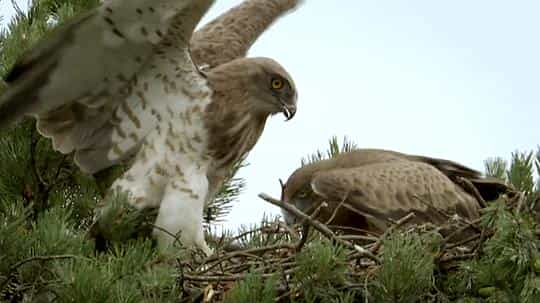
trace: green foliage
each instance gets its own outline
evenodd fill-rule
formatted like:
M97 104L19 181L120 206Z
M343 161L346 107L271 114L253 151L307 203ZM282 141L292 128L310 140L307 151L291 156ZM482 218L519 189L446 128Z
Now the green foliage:
M97 0L34 0L31 4L27 13L16 8L17 13L6 29L0 30L0 77L4 77L18 59L22 55L57 26L61 25L67 20L78 14L96 6L100 2ZM59 164L49 159L44 158L38 159L20 159L31 156L39 157L38 153L54 158L65 166L73 165L72 161L52 151L49 140L40 137L34 129L33 121L26 121L23 127L19 127L3 139L10 148L1 150L13 158L3 170L8 174L15 172L22 172L22 177L29 178L27 172L31 171L31 167L20 167L34 160L38 165L47 163L48 167L43 167L42 172L47 172L53 174L57 171L50 164ZM242 160L234 169L218 193L216 198L208 207L205 218L208 224L221 220L230 212L231 203L235 201L246 185L243 179L234 177L238 170L247 164ZM118 175L126 169L121 166L116 166L104 173L98 174L96 192L104 193L106 189ZM74 166L66 173L70 177L77 177L78 171ZM25 143L26 138L36 141L31 144ZM9 190L17 189L17 186L5 186ZM47 197L38 197L44 204ZM64 167L58 167L58 172L64 172ZM5 85L2 81L0 88L0 93ZM35 190L31 192L42 193L43 191ZM38 208L47 206L35 204ZM17 145L23 141L22 147ZM12 181L18 181L14 177ZM44 191L48 194L48 189ZM42 176L33 176L37 178Z
M497 158L488 158L488 159L484 161L485 171L485 175L489 177L493 177L500 180L506 181L507 179L507 165L508 167L507 161L500 157L495 157Z
M537 151L535 154L534 163L535 163L536 173L539 174L540 174L540 146L538 146ZM540 179L539 177L536 181L536 190L540 190Z
M92 7L96 6L100 2L97 0L34 0L26 13L17 8L17 15L12 19L7 28L0 31L0 76L3 78L11 68L18 58L45 35L53 29L55 25L60 24L64 22L73 16Z
M108 196L103 199L106 190L115 178L125 170L126 166L117 166L94 176L83 175L74 164L70 155L63 155L53 150L50 140L42 137L35 129L35 121L28 119L8 129L0 130L0 218L0 301L54 302L175 302L182 296L182 289L177 280L178 265L175 258L183 257L184 250L177 250L174 255L157 254L151 241L137 238L148 234L151 226L145 221L155 216L155 212L139 213L126 206L125 197ZM42 38L72 17L97 5L99 0L33 0L27 12L19 10L7 27L0 30L0 77L4 78L18 59ZM208 216L208 222L212 223L226 215L229 209L229 204L237 198L244 185L244 181L233 176L243 164L239 164L218 194L217 202L212 206L212 216ZM113 242L105 253L96 253L90 234L97 231ZM97 225L93 225L97 202L107 206L98 210L105 218ZM0 81L0 94L7 85L4 81Z
M465 293L487 298L491 300L500 299L523 302L538 302L539 287L536 267L539 259L538 251L540 242L535 232L537 224L528 214L518 214L507 208L503 201L497 201L486 209L481 221L483 226L487 230L494 230L494 234L482 245L482 253L479 258L461 263L457 272L450 275L449 280L451 292L457 295Z
M314 232L300 252L296 252L297 239L283 229L275 219L266 219L261 225L245 228L235 243L248 250L236 254L225 267L222 254L206 264L182 250L157 254L150 240L138 236L149 234L151 225L146 221L156 213L139 213L128 207L124 196L109 195L103 200L104 190L125 167L116 167L95 178L81 174L70 158L53 151L50 141L38 135L31 119L0 133L0 253L0 300L34 302L183 302L210 286L223 293L223 281L194 283L197 276L184 276L184 271L212 277L208 272L219 270L229 278L231 268L238 270L232 274L243 277L225 296L227 302L274 302L276 297L295 302L443 302L454 300L461 302L540 302L540 263L538 227L539 217L540 181L533 178L540 170L540 152L515 152L508 163L500 157L486 160L486 174L504 180L524 193L517 209L501 200L485 209L480 222L482 235L472 248L459 247L471 255L447 267L442 260L444 242L433 232L396 231L383 240L380 257L382 264L360 264L351 249L332 244ZM73 16L96 5L99 0L34 0L28 13L19 12L6 29L0 30L0 76L4 77L19 57L47 33ZM243 180L233 176L244 165L239 163L205 217L210 223L223 217L245 185ZM358 147L346 138L341 143L333 136L326 151L318 151L302 160L302 166ZM105 252L97 253L88 234L91 226L112 242ZM100 224L92 226L94 211L99 201L104 203ZM281 246L286 249L260 250L255 249ZM251 258L249 263L238 258ZM0 82L0 91L7 86Z
M260 275L250 272L244 280L238 283L227 295L224 302L237 303L250 303L254 302L267 303L273 303L277 295L276 287L278 280L276 276L272 276L269 278L265 279Z
M217 223L223 220L229 213L232 208L233 203L243 191L246 185L245 180L235 176L240 169L248 165L244 159L235 164L228 178L226 179L214 200L210 202L205 211L204 220L206 224Z
M128 196L124 193L118 193L114 192L106 196L104 200L101 202L104 206L96 210L99 219L92 228L91 232L96 237L102 237L104 240L121 243L131 239L142 237L149 237L153 228L152 224L157 216L157 209L145 209L141 211L136 209L128 203Z
M174 276L175 269L167 264L157 263L155 253L148 241L135 241L127 245L115 246L109 254L101 255L96 258L80 259L75 259L65 262L55 264L54 270L60 280L53 290L60 296L56 299L61 302L79 302L83 297L85 302L173 302L173 298L179 296L179 289L176 284Z
M296 256L297 262L299 267L295 275L296 280L305 297L306 302L328 302L340 294L341 292L336 286L342 285L344 281L347 268L346 255L346 250L339 246L330 245L326 242L317 241L312 243Z
M256 247L275 244L279 243L282 239L277 233L267 232L275 229L276 222L279 222L279 217L274 217L264 216L259 224L254 224L247 226L240 226L236 232L239 236L235 237L235 242L242 247Z
M358 148L356 144L345 137L341 146L337 137L333 136L328 142L329 146L327 150L325 151L318 150L314 153L305 158L301 159L301 165L303 166L315 162L326 159L332 158L341 153L350 151Z
M69 209L59 205L41 213L35 222L28 226L29 211L19 202L4 208L0 215L0 271L0 293L4 291L4 287L10 277L16 277L20 289L24 289L24 296L31 301L54 297L57 302L139 302L143 301L162 302L173 302L173 298L178 298L179 290L175 276L176 268L167 262L174 262L174 258L163 261L152 246L151 240L135 240L120 244L114 244L106 254L95 254L93 244L87 237L86 231L78 229Z
M414 233L397 233L391 235L388 239L384 241L384 251L382 255L382 265L376 274L373 284L373 295L377 302L418 302L423 298L427 298L434 285L434 273L435 267L434 260L437 252L434 248L438 238L434 235L430 234L425 234L421 235Z
M513 184L516 189L523 192L528 193L532 192L534 188L533 167L533 152L519 152L515 151L517 152L512 153L510 167L507 173L507 178L510 183Z

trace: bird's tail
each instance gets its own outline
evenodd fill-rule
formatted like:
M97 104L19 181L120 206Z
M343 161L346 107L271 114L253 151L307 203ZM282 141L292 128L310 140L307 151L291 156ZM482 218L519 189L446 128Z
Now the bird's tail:
M497 199L501 195L516 191L513 188L509 186L502 181L495 178L482 176L480 172L455 162L447 160L427 157L423 156L411 156L414 160L427 163L435 167L455 182L463 187L461 180L464 179L469 181L474 187L485 201L492 201ZM467 192L472 189L464 188Z

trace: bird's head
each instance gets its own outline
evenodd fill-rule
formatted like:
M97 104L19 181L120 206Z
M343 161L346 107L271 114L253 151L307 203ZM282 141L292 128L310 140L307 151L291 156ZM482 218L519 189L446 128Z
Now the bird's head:
M346 165L346 161L340 161L339 157L329 159L321 160L301 166L291 174L285 184L282 183L281 200L284 203L290 203L305 214L312 215L316 212L319 219L324 221L332 216L335 205L335 201L329 200L325 193L318 190L313 182L320 176L320 174L332 169L342 167ZM296 217L283 209L282 213L287 224L293 225L299 221ZM341 220L340 216L335 216L335 220Z
M257 57L259 58L245 58L244 62L248 68L245 77L245 82L251 108L255 113L265 116L279 113L283 113L287 121L293 118L296 112L297 96L296 88L293 79L284 68L274 60L267 58Z
M303 212L308 214L314 211L316 206L321 202L319 196L315 194L311 185L311 181L318 168L314 165L307 165L296 170L288 179L286 183L281 183L281 199L283 203L289 203L291 204ZM297 224L297 218L286 210L282 210L284 218L287 224L292 225Z
M293 80L286 70L274 60L266 58L251 58L254 67L249 75L252 79L249 89L250 98L253 103L253 109L263 114L268 114L272 115L278 113L283 113L287 121L293 118L296 112L297 107L297 91Z
M282 186L282 195L281 200L285 203L290 203L303 212L307 214L311 214L315 210L313 206L319 204L315 202L319 198L314 193L309 182L303 183L300 188L290 191L291 182L287 182L289 183ZM283 209L282 212L285 222L289 225L293 225L297 223L298 219L297 217L287 211Z
M243 99L247 102L251 112L257 116L265 117L279 113L283 113L287 121L292 119L296 113L296 101L298 96L294 82L289 74L281 65L272 59L258 57L260 58L244 58L235 60L217 67L209 77L215 89L222 90L238 89L238 92L242 91L245 96L237 96L238 98ZM220 87L226 83L226 87Z

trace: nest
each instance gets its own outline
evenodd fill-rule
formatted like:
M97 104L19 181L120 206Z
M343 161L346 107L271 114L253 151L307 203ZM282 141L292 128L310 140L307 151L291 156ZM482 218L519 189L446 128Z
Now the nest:
M253 275L263 279L276 278L275 291L277 295L273 302L286 302L301 301L305 294L302 282L294 278L301 268L297 257L315 241L324 241L327 245L339 247L345 256L345 279L338 281L331 287L336 287L343 291L357 291L369 297L364 283L358 283L359 277L366 279L375 274L381 265L384 252L384 244L388 237L398 230L402 234L436 234L440 236L437 243L437 248L434 252L434 264L439 272L448 272L456 269L460 261L477 258L482 252L483 243L493 235L493 230L481 226L480 219L471 222L455 216L448 216L448 223L444 226L435 226L431 224L415 225L407 224L416 216L413 212L396 221L391 221L391 226L382 235L372 236L349 235L335 232L326 224L317 220L317 211L309 216L291 205L261 194L261 199L280 207L300 218L298 225L294 227L288 226L280 220L265 222L259 227L243 232L234 237L214 236L211 240L216 248L215 254L206 258L197 254L191 259L178 262L178 281L183 293L182 302L222 302L233 289L241 282ZM508 208L515 208L516 203L505 201ZM455 237L467 229L466 236Z

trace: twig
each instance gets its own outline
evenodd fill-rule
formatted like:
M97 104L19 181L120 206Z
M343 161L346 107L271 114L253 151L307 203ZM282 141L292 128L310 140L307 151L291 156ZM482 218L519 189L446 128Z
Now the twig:
M447 263L453 261L457 261L471 259L477 256L477 254L475 253L468 253L470 254L459 255L449 256L444 258L440 258L439 261L439 263Z
M338 240L330 229L326 226L317 220L312 218L301 211L291 204L283 203L280 201L273 198L268 195L261 193L259 197L267 202L284 209L299 218L302 222L306 222L308 223L324 235L329 238Z
M30 257L20 261L13 265L9 268L9 273L8 277L12 275L18 267L19 267L27 263L35 261L46 261L64 259L88 259L86 258L74 255L52 255L50 256L38 256ZM9 280L10 279L6 279L1 285L0 283L0 289L3 289L5 285Z
M53 179L54 179L54 182L52 183L50 187L52 188L60 184L59 177L62 170L62 167L66 161L68 157L68 155L63 155L63 156L58 166Z
M374 242L378 240L378 237L359 235L339 235L338 237L345 240L352 241L369 241Z
M303 247L306 243L309 237L310 225L306 223L302 225L302 236L300 240L296 246L296 252L300 252Z
M280 227L282 227L289 235L292 239L294 241L299 241L301 238L300 234L293 228L281 221L278 222L278 223Z
M264 264L260 262L248 261L238 264L230 265L222 270L222 273L229 272L234 273L238 273L238 271L239 267L242 272L242 268L247 269L254 267L254 265L260 265L259 269L260 268L263 271L267 269L271 269L276 267L277 263L281 269L288 268L298 267L298 266L295 261L283 262L272 263L268 262L268 264Z
M265 232L263 231L269 227L265 225L257 228L240 233L238 235L234 236L227 240L227 244L225 245L229 245L231 244L235 241L239 240L244 237L254 234L258 232Z
M447 243L456 235L458 235L466 230L466 229L471 228L476 230L480 233L484 232L484 230L483 229L478 231L477 225L480 221L481 219L480 218L469 222L465 222L465 226L460 227L448 235L446 236L441 244L443 248L446 247ZM466 243L470 241L465 242Z
M349 195L348 191L347 193L338 205L334 210L332 213L332 214L328 220L324 223L327 225L334 220L339 210L344 204L346 200Z
M313 227L318 230L321 234L330 239L349 248L356 250L361 255L370 259L380 264L379 258L374 255L369 251L363 248L348 241L338 238L327 226L323 224L319 221L310 217L298 209L293 205L289 203L284 203L271 197L266 194L262 193L258 196L267 202L284 209L299 218L303 221L309 223Z
M347 203L343 203L342 207L344 207L353 212L359 215L359 216L364 217L366 214L357 209L353 206Z
M467 223L465 221L465 226L462 226L458 228L454 231L447 235L443 241L442 246L443 247L445 247L448 242L456 235L458 235L463 232L469 228L477 229L474 226L480 223L480 218L478 219L471 221L473 222Z
M313 219L316 219L320 212L320 211L323 207L327 207L329 205L324 201L319 201L316 205L314 204L305 210L303 210L303 214L304 213ZM305 222L305 220L299 220L298 224L304 224Z
M234 240L229 239L225 240L224 238L224 234L218 237L217 235L213 234L208 234L207 233L206 238L210 243L214 244L221 249L226 252L234 251L243 249L242 245L239 244L234 242Z
M176 235L161 227L152 223L147 222L145 223L144 223L174 238L174 239L173 243L177 243L177 242L181 244L180 237L180 233Z
M202 282L213 282L230 281L234 281L246 278L249 274L233 274L224 276L218 275L208 275L204 276L202 275L198 275L184 274L184 280ZM263 273L257 275L261 277L266 278L275 276L275 273ZM284 270L284 274L289 274L293 273L295 269Z
M468 192L474 196L482 208L488 207L487 206L486 202L483 198L476 187L474 186L470 180L462 177L458 177L457 180L460 185L464 187L467 191Z
M455 216L442 209L439 208L434 205L429 203L416 194L412 196L427 207L431 207L437 212L443 216L448 220L449 220L455 217ZM468 219L458 215L457 218L465 223L470 225L470 226L478 231L479 231L483 230L476 225L473 221L468 220Z
M285 199L284 198L285 188L285 184L281 178L279 180L281 191L281 200Z
M321 211L322 208L324 208L328 207L328 205L327 203L323 201L324 202L319 203L317 207L315 209L311 214L310 216L312 219L316 219L319 215ZM312 210L308 210L308 215L311 211ZM300 222L303 223L305 222Z
M481 234L479 233L477 234L476 234L460 241L452 244L445 247L447 249L451 249L470 242L475 240L479 238L480 238Z
M327 226L333 230L338 230L347 231L365 234L370 234L374 237L378 237L377 238L381 235L375 232L364 229L347 226L333 225L329 225Z
M377 252L382 244L382 243L391 232L400 227L415 217L415 215L413 211L405 216L398 220L391 226L385 230L385 231L378 239L370 250L373 253L377 253Z
M88 259L86 258L74 255L53 255L51 256L38 256L30 257L19 262L15 264L10 267L10 272L12 272L15 270L19 267L29 262L36 261L45 261L63 259Z
M290 244L276 244L272 245L261 247L247 249L239 251L234 251L220 256L216 255L212 255L201 263L206 264L212 262L220 263L228 259L235 257L242 256L248 254L254 254L264 252L271 250L276 250L285 248L290 249L294 249L294 246Z
M296 246L296 252L299 252L307 242L309 234L310 228L310 224L308 223L304 220L303 219L301 223L302 225L302 236L300 240ZM321 201L315 209L313 212L313 207L309 208L307 212L312 214L308 217L312 220L316 220L319 214L321 209L328 206L327 202Z

